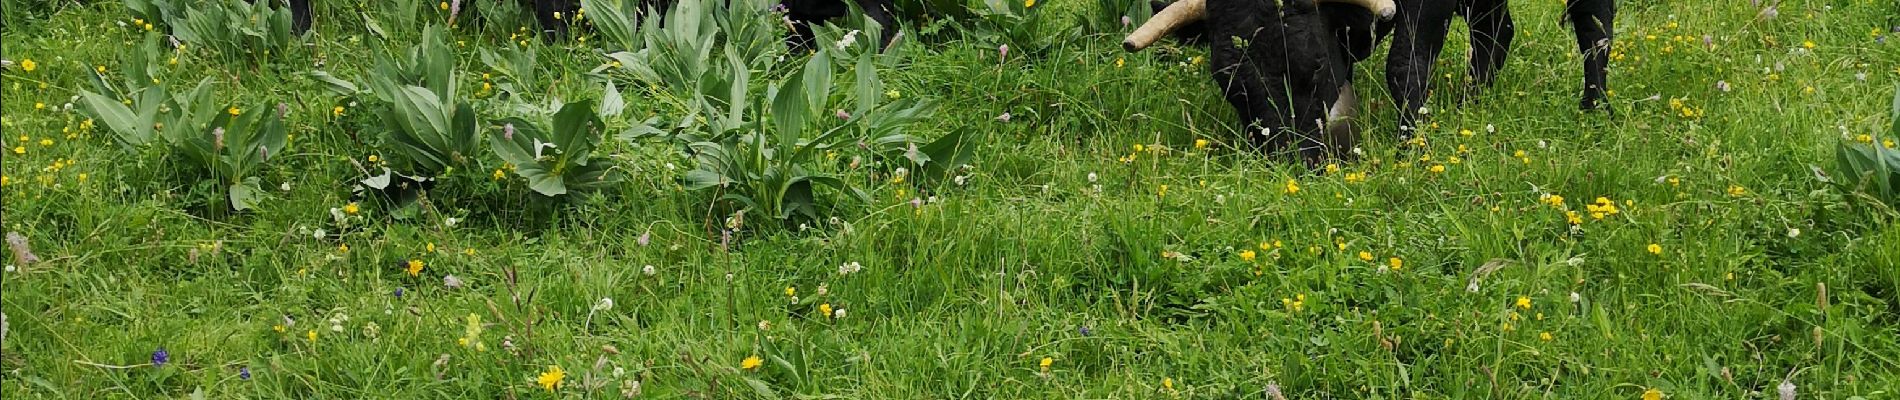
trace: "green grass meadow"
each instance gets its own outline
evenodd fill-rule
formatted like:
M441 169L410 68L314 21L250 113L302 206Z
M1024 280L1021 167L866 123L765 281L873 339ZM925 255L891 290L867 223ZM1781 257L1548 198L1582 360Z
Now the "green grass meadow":
M877 67L888 99L928 100L940 107L907 131L922 138L966 135L971 158L934 182L907 181L846 161L868 156L854 137L810 163L869 195L863 202L836 190L817 190L820 218L779 221L753 213L734 221L720 194L681 185L697 161L667 141L604 139L598 149L626 179L593 191L548 199L486 150L406 212L351 190L392 152L375 105L333 94L310 70L354 80L420 39L419 30L393 24L371 3L318 2L316 28L279 53L230 54L194 43L156 55L154 80L176 91L209 77L219 108L284 103L289 143L253 174L263 192L255 208L232 212L182 163L151 150L126 152L76 98L99 69L115 70L148 34L119 1L6 1L0 53L11 65L0 75L2 227L25 241L7 256L0 305L8 325L0 351L0 397L25 398L314 398L1277 399L1787 399L1900 399L1900 215L1822 180L1837 176L1837 145L1892 146L1896 87L1900 80L1900 5L1888 0L1788 0L1770 18L1748 1L1621 0L1610 79L1612 113L1577 111L1582 66L1559 0L1514 1L1518 39L1496 86L1479 91L1464 88L1466 35L1456 33L1440 58L1424 142L1398 144L1380 56L1357 66L1365 155L1315 171L1247 146L1202 59L1205 50L1167 40L1140 54L1120 50L1127 29L1098 10L1110 1L1044 0L1011 31L968 21L907 22L898 46ZM518 34L535 21L517 12L445 29L461 74L454 84L485 124L561 100L603 99L602 81L617 81L627 109L607 126L683 118L668 89L615 72L597 31L547 43ZM499 96L500 75L478 52L525 45L544 84ZM749 73L756 84L784 81L804 58L778 47L786 61ZM445 25L446 13L424 3L415 25Z

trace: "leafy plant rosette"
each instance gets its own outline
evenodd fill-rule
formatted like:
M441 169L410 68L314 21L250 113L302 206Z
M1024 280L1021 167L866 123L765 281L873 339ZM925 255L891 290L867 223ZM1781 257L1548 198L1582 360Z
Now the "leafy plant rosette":
M843 141L850 125L838 125L817 130L817 135L806 137L818 123L819 110L829 103L832 68L828 52L820 50L787 79L769 90L766 97L771 99L769 124L759 120L725 126L730 130L710 132L707 137L690 142L687 146L697 165L684 176L684 186L689 190L714 192L714 208L737 215L761 215L779 222L789 222L795 219L816 220L834 208L819 196L818 187L829 187L849 194L861 201L868 201L868 195L837 176L818 169L820 156ZM745 78L734 78L736 99L743 98ZM736 107L731 113L743 116L743 107Z
M527 179L530 189L544 196L555 197L574 192L595 190L623 180L615 170L613 161L609 158L596 156L594 152L605 135L606 127L596 110L595 101L588 100L561 105L552 117L551 125L520 118L510 118L499 121L498 131L489 138L490 145L499 158L510 164L515 174Z
M151 149L160 149L160 157L181 156L184 165L199 167L185 169L209 177L194 186L194 191L217 194L208 203L224 205L237 212L255 208L262 200L264 192L255 173L287 144L287 131L283 119L287 107L281 104L275 107L264 106L219 108L211 99L211 79L206 79L184 94L170 95L161 85L138 88L136 100L116 101L106 95L89 91L81 92L85 109L114 135L115 140L128 152L138 153ZM226 207L209 207L217 213Z
M272 7L277 1L211 0L186 7L183 20L171 20L173 35L185 42L199 45L212 50L228 59L245 59L260 61L274 54L281 54L293 48L297 38L292 32L292 15L288 7Z
M1836 168L1842 178L1828 181L1849 194L1850 202L1881 210L1891 216L1896 214L1895 210L1900 208L1900 149L1886 147L1885 141L1900 140L1900 88L1896 92L1892 107L1892 127L1884 141L1872 135L1864 135L1856 140L1844 140L1836 146Z
M483 151L479 120L472 104L458 94L456 87L455 57L446 44L438 27L425 28L422 42L411 48L401 60L384 58L367 79L368 93L373 99L373 110L382 124L381 146L395 168L385 168L360 182L363 188L379 191L395 202L396 208L406 208L418 199L419 191L433 187L438 179L469 170ZM326 80L337 93L356 93L354 84L322 75L318 79Z

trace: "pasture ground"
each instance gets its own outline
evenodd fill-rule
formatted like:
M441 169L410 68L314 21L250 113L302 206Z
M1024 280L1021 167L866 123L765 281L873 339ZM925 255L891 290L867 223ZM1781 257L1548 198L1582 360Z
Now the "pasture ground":
M292 145L262 173L269 198L256 210L215 218L192 206L164 169L141 163L62 106L139 36L118 1L6 11L4 94L4 229L23 235L42 262L7 267L0 306L10 327L0 352L0 396L36 398L613 398L637 381L641 396L661 398L1263 398L1270 389L1298 398L1762 398L1787 382L1802 398L1875 399L1900 397L1900 225L1853 207L1809 167L1832 168L1835 144L1865 134L1886 141L1900 61L1894 3L1869 0L1788 1L1768 20L1746 1L1622 1L1612 78L1614 116L1575 110L1582 69L1558 1L1516 1L1519 41L1498 85L1474 96L1460 90L1465 38L1456 36L1443 57L1425 145L1400 152L1382 84L1359 85L1370 105L1365 158L1312 174L1244 147L1195 49L1167 43L1142 54L1124 54L1117 34L1062 34L1049 49L998 56L995 42L950 31L901 47L905 60L883 73L893 91L945 104L917 133L967 132L979 140L972 167L917 208L910 187L846 172L872 199L808 230L746 229L727 248L709 227L705 196L677 184L692 160L658 144L609 145L631 178L588 200L548 206L512 176L459 192L458 207L403 220L365 206L361 224L337 228L329 210L350 204L356 166L378 152L352 139L368 107L331 114L337 98L301 74L317 67L343 77L362 74L374 53L397 50L366 39L356 4L325 4L305 48L252 65L185 50L160 76L173 83L212 77L233 99L284 101L290 106ZM610 61L590 42L531 43L557 98L599 97L592 70ZM504 42L508 33L458 29L464 88L482 84L474 49ZM640 90L627 89L631 115L666 112ZM1080 20L1093 5L1051 2L1051 19ZM511 106L491 97L475 99L487 118L511 115ZM1382 58L1358 67L1360 82L1382 82ZM566 372L557 392L536 383L553 365ZM486 327L466 346L469 315ZM817 305L846 310L842 319L821 316ZM414 277L403 270L411 259L426 266Z

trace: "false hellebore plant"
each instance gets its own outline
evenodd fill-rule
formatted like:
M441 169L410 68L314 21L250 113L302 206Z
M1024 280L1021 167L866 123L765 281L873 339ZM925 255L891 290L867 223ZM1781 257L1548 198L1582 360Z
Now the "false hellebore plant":
M549 125L520 118L511 118L500 121L499 132L489 137L490 146L501 159L512 165L515 173L527 179L532 190L546 196L560 196L570 192L591 190L617 182L621 179L614 171L612 160L605 157L595 157L594 152L604 135L605 125L598 114L593 99L559 106Z

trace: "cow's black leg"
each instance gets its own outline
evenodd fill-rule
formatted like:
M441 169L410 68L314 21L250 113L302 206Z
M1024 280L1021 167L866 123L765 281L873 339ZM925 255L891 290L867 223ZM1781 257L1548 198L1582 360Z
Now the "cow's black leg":
M311 6L308 0L288 0L292 14L293 28L293 33L300 34L306 32L311 28L313 23Z
M1470 76L1479 87L1489 87L1505 64L1514 34L1514 26L1507 2L1503 0L1473 0L1466 12L1466 19L1471 32L1472 52L1470 60Z
M1399 3L1400 9L1396 23L1396 31L1387 61L1386 83L1397 104L1399 121L1399 137L1402 141L1411 139L1419 128L1417 124L1420 108L1426 104L1433 65L1443 47L1456 4L1448 1L1409 1Z
M1584 57L1585 85L1580 103L1581 109L1595 109L1601 106L1607 108L1607 104L1603 104L1607 83L1607 67L1613 34L1613 24L1615 13L1614 0L1567 0L1567 13L1574 29L1580 51Z

